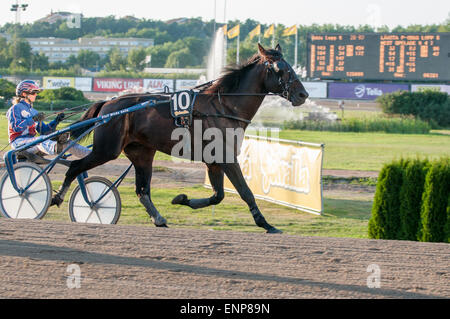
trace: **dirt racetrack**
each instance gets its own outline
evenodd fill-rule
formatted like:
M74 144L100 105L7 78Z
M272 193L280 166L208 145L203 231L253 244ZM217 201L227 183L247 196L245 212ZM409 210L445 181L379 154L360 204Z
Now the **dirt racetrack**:
M183 298L187 299L210 298L394 298L450 298L450 245L443 244L354 239L307 237L258 233L247 233L178 229L174 228L162 229L146 226L88 225L46 221L12 220L0 218L0 298ZM375 265L380 271L380 288L367 288L368 277L375 275L367 271L369 265ZM73 268L74 264L79 266L80 277L74 277ZM78 288L68 288L68 279L72 286L79 284Z

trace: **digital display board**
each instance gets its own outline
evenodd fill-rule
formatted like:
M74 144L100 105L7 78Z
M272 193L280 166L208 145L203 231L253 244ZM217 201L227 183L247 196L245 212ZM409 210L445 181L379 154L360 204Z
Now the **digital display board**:
M330 79L358 79L385 80L450 81L450 33L351 33L347 34L325 33L323 34L308 34L308 75L313 78Z

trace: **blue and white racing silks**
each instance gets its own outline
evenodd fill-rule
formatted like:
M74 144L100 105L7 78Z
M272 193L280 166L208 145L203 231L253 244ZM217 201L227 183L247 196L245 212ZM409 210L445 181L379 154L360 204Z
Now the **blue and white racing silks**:
M38 132L43 135L53 132L57 125L56 121L53 121L47 124L43 122L36 123L33 119L38 113L31 105L22 100L18 103L14 105L8 110L6 115L8 120L8 130L10 145L12 149L16 149L18 147L27 143L30 143L37 139L36 132ZM56 142L51 140L47 140L27 150L32 153L40 151L49 155L54 155Z
M12 142L18 138L27 138L34 137L38 131L42 136L43 135L53 132L57 125L56 121L53 121L47 124L43 122L36 123L33 119L38 113L31 105L22 100L18 103L14 105L8 110L6 114L8 121L8 127L9 141Z

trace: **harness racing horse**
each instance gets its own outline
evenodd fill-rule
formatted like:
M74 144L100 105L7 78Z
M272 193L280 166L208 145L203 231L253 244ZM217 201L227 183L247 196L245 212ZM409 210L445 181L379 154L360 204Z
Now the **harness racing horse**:
M82 117L81 121L124 109L149 100L167 101L150 108L141 109L110 120L111 121L94 129L93 151L84 158L71 162L63 183L52 199L52 205L60 205L73 180L82 173L116 158L123 152L135 167L136 194L157 227L167 227L167 221L158 211L151 201L150 187L152 172L152 164L156 150L170 155L178 141L172 139L172 132L177 128L170 110L170 99L165 95L140 94L127 95L105 102L99 102L90 107ZM192 113L193 123L185 129L193 136L200 128L202 135L209 127L222 131L225 138L227 129L240 129L245 130L256 113L266 95L271 94L279 95L290 101L293 106L301 106L307 98L308 94L292 68L283 58L281 48L278 44L275 49L266 50L258 43L259 52L243 64L235 67L229 67L219 79L200 91L196 97ZM232 160L224 162L207 161L203 158L194 158L195 153L190 155L191 160L202 160L207 166L207 171L214 193L212 197L199 199L189 199L184 193L173 198L172 204L185 205L197 209L218 204L224 199L224 173L228 177L241 197L248 205L256 224L270 233L281 233L281 231L270 225L265 219L257 206L255 199L244 178L237 160L240 144L234 143ZM87 128L80 131L72 131L72 138L78 138ZM224 156L229 156L230 148L223 148ZM189 148L199 147L191 139ZM200 144L203 149L207 143L202 141Z

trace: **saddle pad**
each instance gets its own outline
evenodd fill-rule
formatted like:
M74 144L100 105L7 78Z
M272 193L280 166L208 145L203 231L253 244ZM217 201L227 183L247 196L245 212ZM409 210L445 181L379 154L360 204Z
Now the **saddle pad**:
M171 114L174 119L182 118L191 117L191 115L197 94L191 90L182 91L176 92L172 94L170 106Z

